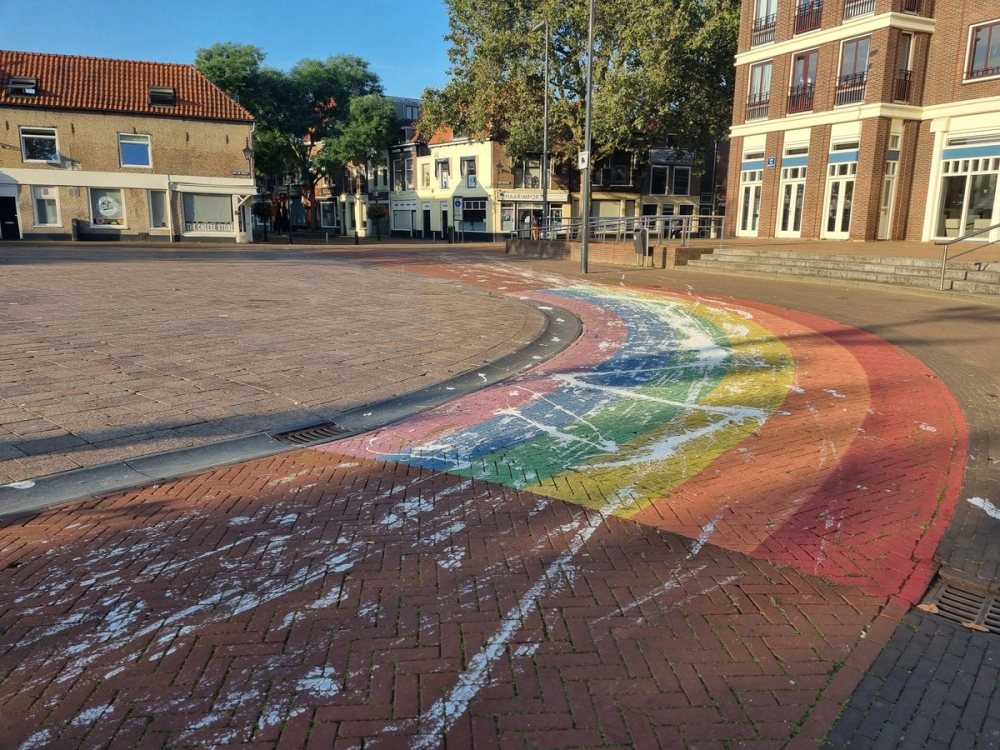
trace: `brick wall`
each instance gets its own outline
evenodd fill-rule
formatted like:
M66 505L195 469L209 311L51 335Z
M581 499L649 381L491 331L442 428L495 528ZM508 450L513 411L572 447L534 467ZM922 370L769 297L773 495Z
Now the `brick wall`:
M1000 4L995 0L964 0L960 2L937 3L936 26L928 56L927 69L934 72L927 77L924 98L924 106L1000 95L1000 78L966 82L963 69L969 44L969 30L971 26L1000 18Z

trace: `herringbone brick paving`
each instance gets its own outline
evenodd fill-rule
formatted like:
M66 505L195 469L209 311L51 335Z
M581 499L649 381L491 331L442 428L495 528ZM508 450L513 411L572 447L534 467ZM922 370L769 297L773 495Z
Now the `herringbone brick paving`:
M200 746L213 745L308 746L357 745L363 738L415 738L429 709L445 696L526 591L537 585L537 606L524 607L515 633L485 671L480 692L446 733L448 746L559 747L671 746L674 742L710 747L737 740L745 747L772 747L794 734L878 614L884 600L706 544L694 553L690 540L617 518L596 519L595 532L555 570L550 565L595 518L580 507L472 480L305 451L51 510L31 519L7 522L0 538L2 581L0 722L7 746Z

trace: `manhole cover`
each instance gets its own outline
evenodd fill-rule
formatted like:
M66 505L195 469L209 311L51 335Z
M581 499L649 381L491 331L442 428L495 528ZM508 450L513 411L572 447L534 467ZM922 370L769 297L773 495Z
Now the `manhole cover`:
M995 596L970 588L962 587L940 578L924 601L922 605L933 605L937 610L933 612L952 621L971 626L976 630L983 629L991 633L1000 635L1000 602ZM930 608L920 606L926 611Z
M280 433L272 434L271 437L282 442L297 445L307 444L337 437L350 431L348 428L333 422L325 422Z

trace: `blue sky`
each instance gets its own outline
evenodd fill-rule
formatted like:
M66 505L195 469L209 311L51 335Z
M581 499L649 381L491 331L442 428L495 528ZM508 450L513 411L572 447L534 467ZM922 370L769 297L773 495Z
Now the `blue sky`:
M446 82L448 63L443 36L448 32L446 7L441 0L364 0L352 2L310 2L290 3L279 0L177 0L155 3L148 0L85 2L81 0L50 0L42 5L24 0L0 0L0 49L192 63L197 49L218 42L232 41L255 44L268 53L265 63L285 70L302 58L323 58L340 53L359 55L368 60L383 82L387 95L418 97L426 86L440 87Z

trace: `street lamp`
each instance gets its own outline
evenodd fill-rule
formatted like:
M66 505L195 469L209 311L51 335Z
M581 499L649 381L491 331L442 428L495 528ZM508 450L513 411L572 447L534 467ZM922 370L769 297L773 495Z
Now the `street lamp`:
M586 161L581 175L582 185L583 236L581 242L581 273L588 274L589 232L590 217L591 137L592 99L593 90L592 79L592 67L594 44L594 0L590 0L589 7L589 22L588 39L585 135L584 149L586 154Z
M542 168L542 236L547 237L549 217L548 196L548 118L549 100L549 47L550 43L549 22L545 20L538 23L530 30L534 33L544 28L545 34L544 69L544 95L543 118L543 148L541 170Z

